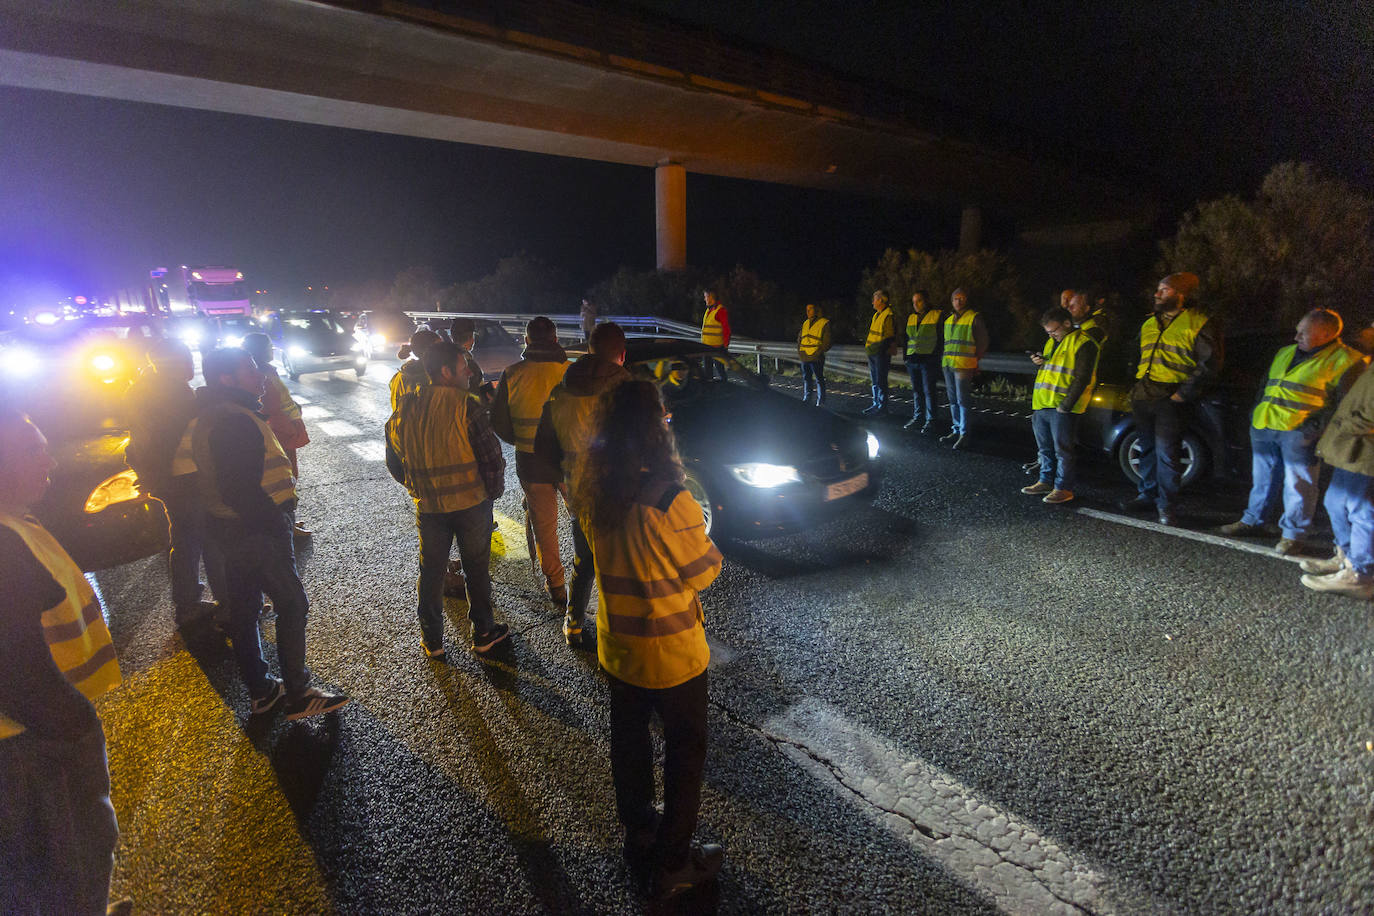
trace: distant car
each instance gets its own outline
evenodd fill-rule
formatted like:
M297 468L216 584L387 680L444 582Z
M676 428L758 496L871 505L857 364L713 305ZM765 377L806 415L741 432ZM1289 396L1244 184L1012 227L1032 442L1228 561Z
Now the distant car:
M34 512L80 566L87 570L107 568L158 553L166 548L167 524L162 504L139 490L136 475L125 465L124 449L129 439L122 398L146 360L147 346L164 331L156 318L83 318L65 322L58 328L18 332L0 337L0 398L30 416L49 440L49 451L56 462L48 492Z
M802 529L819 521L870 504L879 491L883 470L877 437L856 422L769 389L768 378L749 371L722 350L689 340L658 338L630 338L625 365L637 377L653 380L661 390L687 474L686 486L702 507L709 533L716 538L754 538ZM708 359L725 368L726 380L708 380L704 368Z
M370 344L356 339L350 328L346 328L329 310L313 309L309 310L271 312L261 322L265 331L272 340L279 364L291 379L296 380L304 373L351 370L360 378L365 374L371 354Z
M487 319L476 319L475 324L474 340L472 354L482 369L484 380L495 383L506 367L520 360L523 353L523 340L505 329L499 322ZM417 328L424 327L434 331L444 338L451 339L450 330L453 319L439 317L427 319L417 315Z
M248 333L258 332L262 330L257 321L247 316L206 317L206 316L174 316L166 319L166 336L180 339L193 349L205 352L221 347L239 347Z
M355 339L366 340L371 349L372 358L386 358L394 355L399 346L408 341L415 328L413 321L403 313L386 311L368 311L357 315L353 325Z

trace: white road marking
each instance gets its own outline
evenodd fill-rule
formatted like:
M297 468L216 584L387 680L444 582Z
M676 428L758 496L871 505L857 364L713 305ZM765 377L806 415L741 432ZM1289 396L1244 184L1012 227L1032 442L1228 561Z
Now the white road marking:
M1165 526L1143 519L1096 510L1084 507L1075 510L1080 514L1101 520L1152 531L1177 537L1264 556L1296 564L1309 557L1303 556L1286 556L1278 554L1270 547L1213 534L1176 527Z
M361 434L361 430L352 424L341 420L333 420L320 423L315 427L329 436L339 438L354 436Z
M303 419L316 419L327 418L333 416L332 412L322 407L312 405L310 406L303 406L301 411Z
M940 769L917 758L911 758L879 736L817 700L806 699L766 722L762 729L790 759L847 798L859 797L867 815L907 841L915 850L934 859L954 875L1009 913L1100 913L1117 909L1103 890L1104 876L1012 813L1003 811Z
M385 461L385 443L375 440L363 440L356 442L348 443L348 448L362 459L368 461Z

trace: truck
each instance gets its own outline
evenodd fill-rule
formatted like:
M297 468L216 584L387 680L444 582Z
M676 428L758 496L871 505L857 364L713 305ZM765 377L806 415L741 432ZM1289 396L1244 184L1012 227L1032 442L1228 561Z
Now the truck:
M249 318L252 314L252 305L243 270L227 266L183 266L177 271L170 271L165 268L155 269L149 273L159 306L169 315L214 318L238 317Z

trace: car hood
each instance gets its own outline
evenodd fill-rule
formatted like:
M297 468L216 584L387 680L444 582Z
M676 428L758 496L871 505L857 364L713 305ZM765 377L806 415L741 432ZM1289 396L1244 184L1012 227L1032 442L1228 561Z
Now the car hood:
M330 355L349 352L356 342L352 335L347 333L342 334L328 329L292 329L282 334L285 345L302 347L313 354L322 355Z
M731 384L715 384L702 393L669 405L678 446L684 457L725 464L760 462L801 466L839 454L846 456L848 465L867 458L866 430L852 421L777 392Z

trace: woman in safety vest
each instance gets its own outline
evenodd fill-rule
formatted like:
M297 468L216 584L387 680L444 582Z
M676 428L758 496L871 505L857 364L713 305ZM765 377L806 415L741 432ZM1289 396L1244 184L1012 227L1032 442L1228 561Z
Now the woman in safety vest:
M650 381L634 380L619 384L603 397L595 421L596 430L577 475L578 505L594 555L599 599L597 617L599 663L608 677L611 694L611 763L619 817L626 831L624 854L635 871L648 872L655 897L668 898L713 878L725 856L720 846L693 844L706 751L708 649L698 593L718 576L723 558L706 533L702 510L683 485L684 473L656 386ZM662 719L665 744L664 811L660 820L654 809L653 751L648 722L656 710Z

